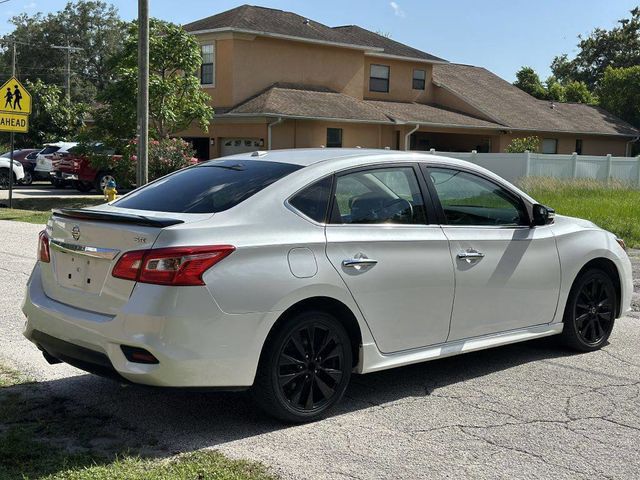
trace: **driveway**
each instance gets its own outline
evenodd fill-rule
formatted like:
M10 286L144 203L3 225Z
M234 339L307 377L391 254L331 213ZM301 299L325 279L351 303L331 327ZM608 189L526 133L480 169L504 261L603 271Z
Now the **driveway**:
M23 288L34 262L38 226L0 221L0 362L19 368L41 382L54 403L65 399L81 410L99 411L106 421L123 422L137 437L154 436L165 455L211 447L229 455L262 461L285 479L512 478L621 479L640 478L640 364L639 295L634 296L635 312L617 322L609 345L599 352L577 355L558 349L549 340L524 343L354 378L346 398L333 417L313 424L289 427L278 424L256 412L246 394L193 393L169 390L164 391L122 386L63 365L49 366L20 332L24 320L20 310ZM633 251L637 279L639 275L640 251Z

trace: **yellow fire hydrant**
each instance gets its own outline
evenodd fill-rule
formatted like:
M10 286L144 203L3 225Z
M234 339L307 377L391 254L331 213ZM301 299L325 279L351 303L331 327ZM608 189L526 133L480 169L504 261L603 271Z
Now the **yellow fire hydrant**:
M117 197L116 183L112 178L107 184L103 191L104 195L104 199L108 202L114 201Z

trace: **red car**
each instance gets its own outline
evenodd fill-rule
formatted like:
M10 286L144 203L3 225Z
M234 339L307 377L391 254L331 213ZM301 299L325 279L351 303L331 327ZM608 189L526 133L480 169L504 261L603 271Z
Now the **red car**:
M99 171L92 167L90 160L85 156L75 153L72 148L71 151L61 155L58 161L54 164L54 168L52 173L56 186L63 187L70 184L80 192L88 192L95 188L99 193L103 192L104 188L110 180L115 180L117 185L117 180L112 172L108 170L101 170ZM113 155L114 160L121 159L120 155Z

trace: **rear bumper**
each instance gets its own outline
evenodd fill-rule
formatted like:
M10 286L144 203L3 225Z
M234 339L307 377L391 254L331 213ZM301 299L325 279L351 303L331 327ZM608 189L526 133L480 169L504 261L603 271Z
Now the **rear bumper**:
M42 287L40 268L37 264L29 280L23 307L27 320L24 331L26 337L51 356L93 373L122 379L134 383L154 386L240 389L253 385L262 346L270 327L277 317L277 313L230 315L222 312L205 287L165 287L154 285L136 285L129 301L116 316L92 312L61 303L47 297ZM128 361L121 349L122 345L146 349L159 360L159 364L146 364Z

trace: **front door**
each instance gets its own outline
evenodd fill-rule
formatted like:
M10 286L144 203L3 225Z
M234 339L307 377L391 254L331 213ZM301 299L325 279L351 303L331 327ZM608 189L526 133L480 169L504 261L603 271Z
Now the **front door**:
M452 341L552 322L556 311L560 281L560 265L554 237L549 226L530 228L528 214L521 199L512 192L488 179L470 172L448 168L428 168L428 176L441 204L443 230L450 242L451 259L455 268L456 291L448 340Z
M447 239L439 225L429 224L427 212L417 175L418 171L412 164L361 169L337 176L330 223L326 228L328 258L340 275L353 296L372 332L378 347L384 354L444 342L448 334L454 288L454 277Z

